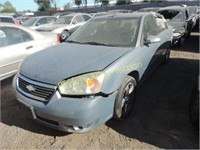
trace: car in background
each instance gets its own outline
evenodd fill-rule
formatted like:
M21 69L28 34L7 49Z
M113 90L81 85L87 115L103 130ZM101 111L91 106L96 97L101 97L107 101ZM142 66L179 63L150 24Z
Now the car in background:
M44 25L50 24L54 23L57 19L56 17L48 16L41 16L39 17L33 17L23 23L22 25L28 27L32 29L36 29Z
M198 7L196 6L188 6L189 17L189 21L191 18L192 22L192 29L196 26L197 20L198 19L197 15L198 11Z
M115 9L113 10L108 10L107 12L108 14L119 13L131 13L132 11L133 10L121 9Z
M148 8L143 8L136 11L138 12L156 12L162 7L146 7Z
M174 32L173 37L173 43L179 45L177 46L182 46L182 45L184 42L186 37L189 37L192 29L192 24L193 24L191 19L189 19L189 14L187 6L170 6L168 7L164 7L158 10L157 12L164 16L164 17L167 21L173 28Z
M60 18L62 16L64 16L70 14L72 12L63 12L61 13L55 13L52 15L53 17Z
M45 125L62 131L83 133L93 130L101 125L113 117L119 120L127 118L131 111L135 100L135 90L137 85L141 80L146 78L150 73L162 63L166 63L169 59L170 49L173 33L172 27L163 22L164 27L157 23L157 19L153 13L125 13L106 16L96 17L90 20L73 33L64 43L34 54L24 60L18 73L13 80L13 87L18 101L30 108L34 119L39 122Z
M18 25L19 25L12 16L6 16L0 15L0 23L12 23Z
M26 21L30 19L32 17L19 16L21 17L16 18L15 21L17 21L20 25L24 23Z
M0 70L1 70L0 75L0 81L6 78L11 76L16 73L20 64L25 57L35 52L57 44L59 42L57 38L57 35L53 34L42 34L28 28L21 26L17 26L13 24L4 23L0 23L0 49L1 53Z
M199 81L200 81L198 76L198 82L195 86L192 91L190 103L190 119L195 128L199 129L199 94L200 88Z
M88 21L91 17L89 14L83 13L75 13L71 14L68 15L64 16L63 16L59 18L52 24L41 27L37 29L37 31L42 32L50 32L55 33L59 35L62 42L66 40L73 32Z

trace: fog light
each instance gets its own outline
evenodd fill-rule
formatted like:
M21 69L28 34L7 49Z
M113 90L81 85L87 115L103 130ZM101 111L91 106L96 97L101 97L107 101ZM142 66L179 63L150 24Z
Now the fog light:
M83 127L79 126L72 126L74 130L78 131L79 130L83 129Z

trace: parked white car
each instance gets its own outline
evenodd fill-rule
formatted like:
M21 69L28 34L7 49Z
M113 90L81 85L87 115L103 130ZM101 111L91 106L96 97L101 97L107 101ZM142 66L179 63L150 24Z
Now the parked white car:
M23 23L22 25L30 28L35 30L36 29L40 27L45 25L54 23L55 22L57 18L52 16L41 16L39 17L33 17Z
M42 32L52 32L57 34L60 35L61 41L65 41L70 35L71 34L77 29L88 21L92 16L88 14L82 13L71 13L73 14L66 15L59 18L52 24L43 26L37 29L37 31Z
M6 78L11 76L16 73L20 64L25 57L35 52L46 48L55 45L59 42L59 40L56 34L49 33L45 33L46 35L22 26L17 26L13 24L4 23L0 23L0 49L1 53L0 66L0 81Z

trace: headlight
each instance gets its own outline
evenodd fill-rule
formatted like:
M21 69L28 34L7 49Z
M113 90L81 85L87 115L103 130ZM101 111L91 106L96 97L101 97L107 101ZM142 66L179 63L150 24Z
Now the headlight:
M105 75L105 73L101 72L92 72L94 73L90 73L82 75L62 81L63 82L59 83L58 89L62 96L63 95L86 95L99 93L101 90L101 89Z

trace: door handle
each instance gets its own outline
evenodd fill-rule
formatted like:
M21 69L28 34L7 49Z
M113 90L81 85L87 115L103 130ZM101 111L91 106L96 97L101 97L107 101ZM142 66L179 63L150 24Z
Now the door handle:
M33 46L29 46L25 48L28 49L26 50L33 48Z

